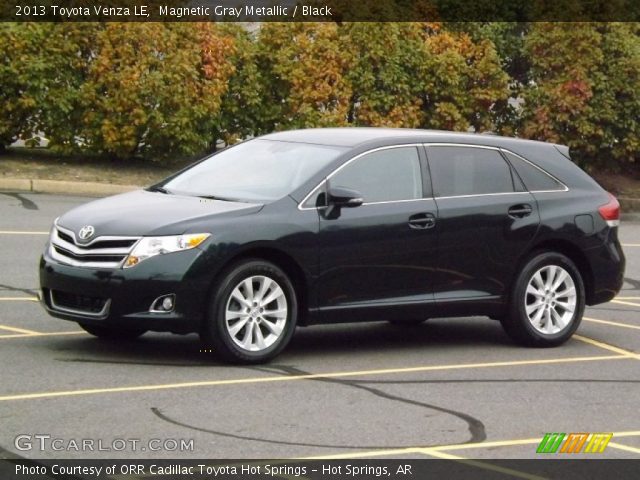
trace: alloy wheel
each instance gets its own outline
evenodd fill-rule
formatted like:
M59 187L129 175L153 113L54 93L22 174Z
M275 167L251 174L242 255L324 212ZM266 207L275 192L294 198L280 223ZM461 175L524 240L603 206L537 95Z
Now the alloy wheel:
M548 265L538 269L528 282L525 295L525 306L526 314L530 323L538 332L548 335L556 334L567 328L573 319L577 304L576 287L573 279L567 270L557 265Z
M247 351L258 352L266 349L273 345L281 336L285 328L288 316L288 305L284 291L276 281L269 277L261 275L246 278L236 285L229 297L225 309L225 325L230 337L236 345Z

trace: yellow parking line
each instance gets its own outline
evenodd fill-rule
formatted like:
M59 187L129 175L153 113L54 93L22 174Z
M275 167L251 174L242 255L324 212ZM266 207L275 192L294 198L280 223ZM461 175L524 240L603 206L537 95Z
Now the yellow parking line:
M628 350L593 339L579 335L574 335L573 338L600 348L614 352L624 356L630 358L640 359L640 355Z
M632 452L638 454L640 454L640 448L637 448L625 445L612 442L610 442L606 445L609 447L615 448L621 450Z
M0 330L4 330L16 333L32 335L40 333L32 330L23 329L15 327L0 325Z
M432 448L425 449L419 449L420 453L441 459L452 460L462 464L471 466L482 469L500 473L519 478L523 478L529 480L543 480L547 477L542 477L517 470L493 464L486 461L473 460L463 457L442 452Z
M615 299L610 301L613 303L624 305L640 307L640 303L636 303L627 301L623 301Z
M624 323L615 322L603 320L596 319L587 317L583 317L583 320L594 323L598 323L608 325L620 327L640 330L640 325L632 325Z
M451 451L471 449L501 447L535 444L539 444L542 438L542 437L512 440L495 441L461 444L443 445L445 446L428 447L433 450L444 451ZM612 435L617 438L620 437L631 437L640 436L640 431L625 431L621 432L616 432Z
M640 296L633 296L629 297L623 296L618 296L613 300L640 300Z
M38 301L38 297L0 297L0 301Z
M23 338L31 337L52 336L60 336L71 335L86 334L86 331L71 331L69 332L36 332L32 333L18 334L0 335L0 339Z
M5 235L49 235L50 232L36 231L0 231L0 234Z
M63 397L111 393L150 391L202 387L280 382L286 382L317 379L367 376L392 374L465 369L533 365L553 364L628 359L629 355L611 355L607 356L576 357L514 361L494 362L471 364L461 364L426 366L372 370L337 372L284 376L253 377L236 379L163 384L130 386L126 387L110 387L74 390L31 393L4 396L0 396L0 401L5 401Z
M640 244L626 244L624 243L620 245L623 245L621 246L628 247L640 247Z
M416 453L441 453L460 450L471 450L481 448L507 447L525 445L536 445L540 443L542 439L542 434L540 437L521 439L494 441L489 441L473 443L454 444L431 447L413 447L390 449L386 450L382 449L367 451L307 457L302 458L301 460L323 460L364 458L381 456L400 455ZM613 438L628 437L635 437L640 436L640 431L613 432Z

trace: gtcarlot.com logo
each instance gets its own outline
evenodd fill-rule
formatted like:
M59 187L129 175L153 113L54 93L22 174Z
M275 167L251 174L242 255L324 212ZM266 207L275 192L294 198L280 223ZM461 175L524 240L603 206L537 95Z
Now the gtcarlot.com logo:
M97 451L101 452L138 451L144 452L149 451L162 451L181 452L194 450L194 439L177 439L169 438L163 439L155 438L144 440L137 438L115 438L111 440L84 438L67 438L53 437L47 434L22 434L15 437L14 442L15 448L20 451L28 451L35 450L42 451L92 452Z
M614 433L600 433L546 433L535 452L548 454L557 453L603 453Z

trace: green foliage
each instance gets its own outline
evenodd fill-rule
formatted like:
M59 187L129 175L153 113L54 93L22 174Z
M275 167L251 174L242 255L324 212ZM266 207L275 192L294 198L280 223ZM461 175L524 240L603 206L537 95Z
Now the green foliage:
M523 91L524 105L521 116L522 121L521 130L525 137L567 144L571 147L575 159L585 166L621 168L637 160L640 135L640 38L632 33L633 26L621 23L603 24L573 23L570 29L563 24L535 24L526 41L526 50L531 63L531 81Z
M219 141L227 143L279 129L337 126L384 126L489 131L568 144L578 162L589 167L616 169L637 168L640 146L640 26L636 23L541 23L489 22L467 23L265 23L250 28L240 24L188 23L5 23L0 25L0 147L42 131L53 149L67 153L88 152L120 158L139 156L155 159L173 155L194 154L213 149ZM427 9L429 2L413 2L410 8Z
M227 59L233 47L231 39L219 34L215 25L210 23L189 24L147 23L131 23L123 25L110 24L97 36L95 47L95 60L91 62L87 81L81 90L84 108L82 136L86 141L86 149L125 158L139 154L150 158L172 153L193 154L205 150L209 145L212 120L220 111L222 95L226 92L228 79L234 68Z

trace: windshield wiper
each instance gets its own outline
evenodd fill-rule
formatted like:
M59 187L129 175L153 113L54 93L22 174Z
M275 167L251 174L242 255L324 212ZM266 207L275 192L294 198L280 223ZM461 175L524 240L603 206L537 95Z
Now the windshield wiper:
M242 200L234 198L224 197L212 195L196 195L200 198L206 199L223 201L232 202L242 202Z
M165 194L170 194L171 192L161 186L152 186L150 187L149 187L145 190L152 192L157 192Z

